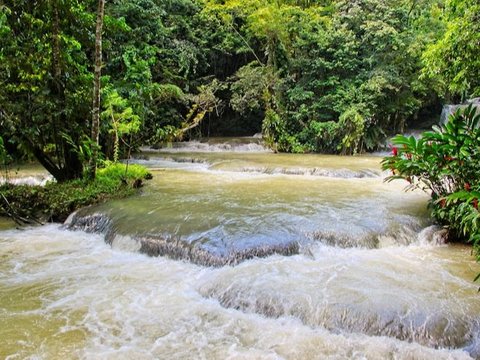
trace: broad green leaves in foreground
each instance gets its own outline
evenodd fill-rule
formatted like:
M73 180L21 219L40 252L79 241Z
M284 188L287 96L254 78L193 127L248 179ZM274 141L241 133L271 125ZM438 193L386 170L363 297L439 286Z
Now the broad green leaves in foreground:
M399 135L393 138L392 156L385 157L382 163L383 169L391 171L392 175L387 177L386 181L401 179L408 181L410 189L420 188L430 193L432 197L431 202L432 214L440 223L448 226L454 235L459 239L465 239L473 243L477 258L480 262L480 215L478 204L480 197L480 114L476 114L477 108L470 106L463 110L459 110L450 116L446 126L437 127L431 132L425 132L420 139Z

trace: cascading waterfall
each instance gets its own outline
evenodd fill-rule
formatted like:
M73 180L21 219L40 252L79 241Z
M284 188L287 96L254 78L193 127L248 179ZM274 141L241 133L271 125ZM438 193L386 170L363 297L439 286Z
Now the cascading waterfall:
M157 152L168 153L176 153L193 152L197 153L214 152L264 152L271 153L272 151L266 147L263 143L261 136L259 137L253 136L255 137L233 138L210 138L203 141L194 140L186 142L176 142L168 144L157 150ZM153 149L149 148L145 148L142 150L152 151Z
M18 185L43 186L50 181L54 181L54 177L49 174L41 167L36 165L25 165L17 168L13 167L7 171L3 171L3 173L0 173L0 185L7 183Z
M448 119L448 117L454 113L461 105L444 105L442 109L442 110L439 123L440 125L444 125L447 123Z
M156 152L144 153L138 160L151 168L154 176L139 195L83 209L72 215L64 225L49 225L21 230L0 230L0 309L1 329L0 358L30 358L175 359L196 358L315 359L336 358L457 359L480 358L480 302L473 278L480 271L467 246L450 244L445 229L431 224L426 209L427 196L420 193L403 193L401 184L384 184L379 169L379 158L371 156L345 157L307 155L303 156L253 152Z
M476 98L474 99L470 99L465 102L466 103L460 104L454 104L456 105L448 104L443 106L440 118L439 124L444 126L447 122L450 115L454 114L457 110L466 108L470 105L471 105L476 108L477 114L480 113L480 98Z

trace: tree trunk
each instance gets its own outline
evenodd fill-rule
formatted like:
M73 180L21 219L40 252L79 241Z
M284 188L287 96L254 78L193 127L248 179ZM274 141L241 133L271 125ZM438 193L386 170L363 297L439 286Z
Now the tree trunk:
M31 152L39 162L58 182L62 182L67 180L69 180L65 178L65 174L60 167L56 164L54 160L49 157L42 149L37 146L28 138L24 138L24 142L26 143L29 148Z
M102 35L104 12L105 4L105 0L98 0L98 5L96 25L95 48L95 60L94 79L93 102L92 115L91 136L93 143L92 156L89 174L92 179L95 178L97 165L99 144L100 113L100 92L101 84L100 82L102 62Z
M53 72L52 83L50 86L52 94L55 96L57 109L52 118L53 140L54 138L56 157L58 162L60 162L64 159L63 152L63 141L59 141L59 133L61 128L61 124L66 124L65 119L62 119L64 113L65 101L65 87L62 78L61 54L60 35L60 19L58 5L58 1L54 0L52 3L52 74Z
M56 150L55 156L57 165L55 170L52 174L58 182L81 178L83 174L83 165L78 156L75 148L68 142L59 135L61 131L69 133L68 121L65 114L66 104L64 71L61 56L61 27L58 0L52 1L52 64L53 82L51 85L52 93L56 98L57 110L52 119L53 136ZM47 161L48 157L39 155L37 157L41 163L47 163L53 161Z

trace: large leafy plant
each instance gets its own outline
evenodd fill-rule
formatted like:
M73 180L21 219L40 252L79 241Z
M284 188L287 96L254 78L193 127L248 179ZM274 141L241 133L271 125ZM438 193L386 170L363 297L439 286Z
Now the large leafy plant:
M404 179L410 183L407 189L421 189L431 193L431 200L432 214L442 225L447 225L455 236L459 239L472 242L477 259L480 262L480 213L478 209L478 199L480 199L480 114L477 114L477 108L470 106L451 115L445 125L433 127L433 131L423 133L421 139L399 135L393 138L392 155L384 158L382 162L383 169L392 171L392 175L386 178L387 182L398 179Z
M392 156L386 157L382 162L383 170L392 170L392 176L387 177L387 181L398 179L404 179L411 183L410 188L420 188L424 190L430 190L434 199L456 192L466 187L471 188L474 183L478 181L480 158L480 130L478 126L480 119L480 115L476 115L476 108L469 106L463 110L459 110L449 117L448 122L443 126L435 126L432 131L423 133L420 139L398 135L392 139L393 146L392 151Z

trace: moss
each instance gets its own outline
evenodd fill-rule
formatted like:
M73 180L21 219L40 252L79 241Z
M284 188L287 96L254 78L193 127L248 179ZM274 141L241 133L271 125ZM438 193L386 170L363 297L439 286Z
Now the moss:
M144 167L137 165L129 165L127 173L125 164L114 164L99 170L95 181L77 180L60 183L51 182L44 186L34 186L5 184L0 186L0 216L9 216L25 222L49 221L62 222L66 219L68 215L79 208L116 198L121 198L134 194L141 185L143 180L151 178L151 174Z

